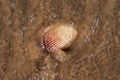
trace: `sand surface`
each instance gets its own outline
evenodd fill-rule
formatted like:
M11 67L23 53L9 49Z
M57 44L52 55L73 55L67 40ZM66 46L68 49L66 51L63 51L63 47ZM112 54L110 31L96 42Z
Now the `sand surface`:
M0 0L0 80L120 80L120 0ZM41 34L45 27L58 22L73 23L76 27L78 31L78 35L76 39L71 46L69 50L65 50L66 54L71 56L71 59L61 63L50 56L52 55L42 50L39 43Z

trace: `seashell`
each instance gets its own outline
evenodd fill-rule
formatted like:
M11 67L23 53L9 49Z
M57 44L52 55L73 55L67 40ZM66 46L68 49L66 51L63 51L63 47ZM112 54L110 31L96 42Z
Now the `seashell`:
M61 57L61 56L64 52L63 53L62 49L69 47L72 43L76 37L77 35L77 31L73 25L65 23L56 23L56 24L49 26L44 30L42 35L41 40L43 48L44 49L48 52L51 53L57 53L54 55L58 54L61 55L57 57Z

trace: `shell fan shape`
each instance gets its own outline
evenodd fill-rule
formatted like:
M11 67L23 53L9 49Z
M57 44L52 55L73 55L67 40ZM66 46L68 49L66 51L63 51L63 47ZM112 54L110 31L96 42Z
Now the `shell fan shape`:
M46 51L50 52L50 53L55 51L59 49L63 49L69 47L76 37L77 36L77 32L76 28L72 27L74 26L66 23L56 23L56 24L49 26L48 27L44 29L41 40L43 41L41 41L43 46L43 47Z

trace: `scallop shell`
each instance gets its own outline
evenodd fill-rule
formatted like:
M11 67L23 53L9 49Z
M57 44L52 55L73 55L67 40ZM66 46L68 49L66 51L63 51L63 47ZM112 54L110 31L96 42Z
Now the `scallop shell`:
M63 49L69 47L73 41L76 37L77 33L77 30L73 27L74 26L66 23L56 23L56 24L49 26L43 31L42 40L41 38L43 46L45 50L49 52L53 52L57 50L58 49Z

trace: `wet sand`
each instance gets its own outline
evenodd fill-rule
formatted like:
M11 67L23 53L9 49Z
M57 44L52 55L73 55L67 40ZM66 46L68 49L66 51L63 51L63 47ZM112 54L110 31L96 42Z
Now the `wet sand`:
M120 80L120 0L0 0L0 80ZM68 50L65 50L66 54L72 58L62 63L53 58L50 53L42 50L40 43L40 36L45 28L50 25L57 23L57 22L61 22L72 23L77 27L78 33L76 40L73 43Z

